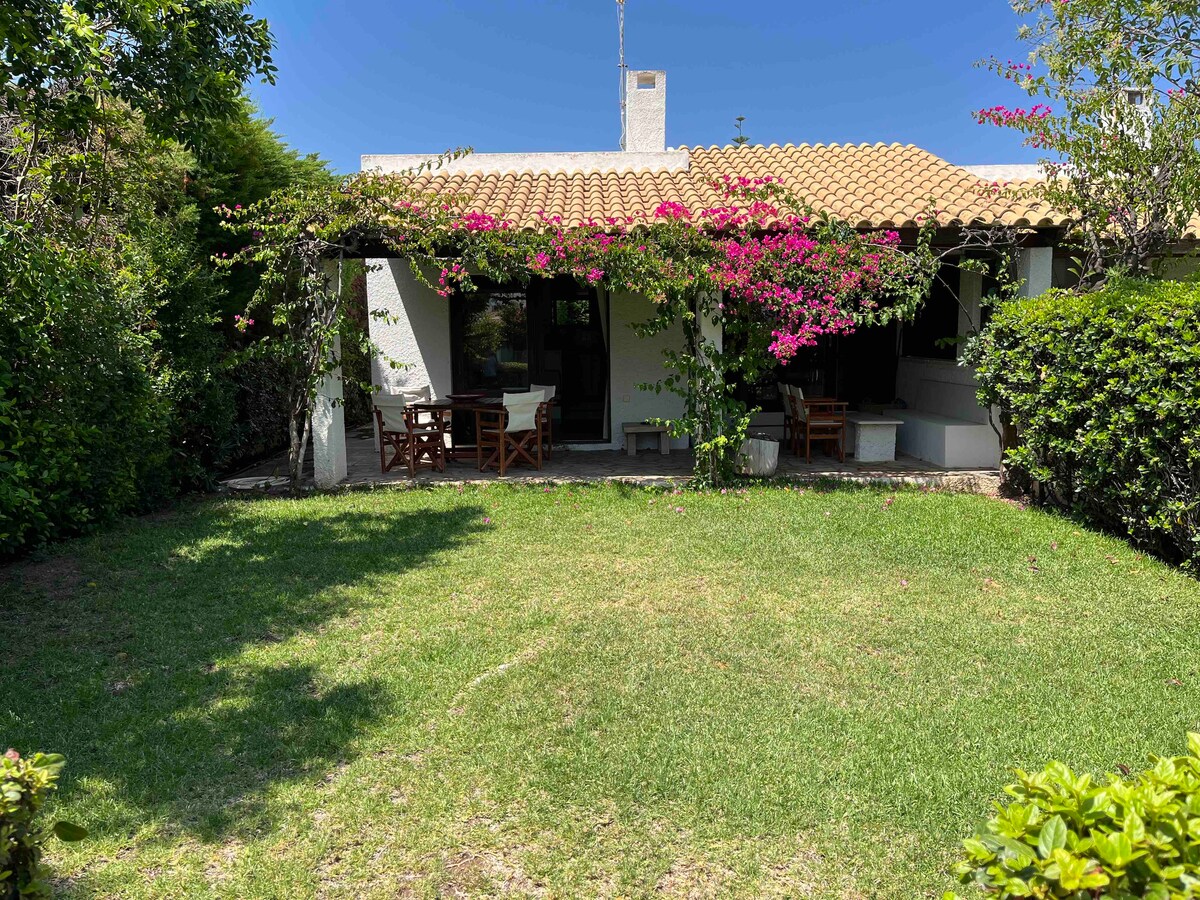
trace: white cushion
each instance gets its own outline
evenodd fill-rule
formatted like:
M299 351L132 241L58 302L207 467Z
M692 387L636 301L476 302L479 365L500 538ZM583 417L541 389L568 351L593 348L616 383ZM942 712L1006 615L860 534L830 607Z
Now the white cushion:
M502 395L502 403L508 415L508 420L505 432L517 432L533 430L537 427L538 410L545 397L543 390L512 394L506 393Z
M548 401L554 399L556 395L556 385L552 385L530 384L530 392L541 391L544 393L544 399Z
M403 391L393 394L376 393L373 397L373 405L380 413L383 420L384 430L401 432L406 430L406 425L403 414L403 409L412 403L431 402L431 385L426 385L413 391Z
M432 397L431 390L431 385L427 384L417 389L410 391L401 391L399 395L404 398L406 404L421 402L431 402Z

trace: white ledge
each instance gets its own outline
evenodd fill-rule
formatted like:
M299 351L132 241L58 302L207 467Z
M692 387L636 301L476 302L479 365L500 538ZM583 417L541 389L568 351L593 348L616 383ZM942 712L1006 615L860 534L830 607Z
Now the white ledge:
M450 161L434 171L453 174L532 173L584 173L640 171L687 171L689 166L689 151L681 149L656 152L614 151L521 153L473 153L459 159ZM437 154L364 154L361 158L361 171L390 174L406 172L437 158Z
M1006 182L1013 181L1044 180L1046 176L1041 164L997 164L995 165L968 165L959 167L970 173L988 181Z

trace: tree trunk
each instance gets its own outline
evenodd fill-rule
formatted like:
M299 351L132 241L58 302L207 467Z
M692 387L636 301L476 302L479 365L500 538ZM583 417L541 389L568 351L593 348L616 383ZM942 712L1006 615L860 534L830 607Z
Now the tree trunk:
M293 492L298 491L301 482L303 465L311 430L311 417L307 403L293 403L289 422L289 476Z

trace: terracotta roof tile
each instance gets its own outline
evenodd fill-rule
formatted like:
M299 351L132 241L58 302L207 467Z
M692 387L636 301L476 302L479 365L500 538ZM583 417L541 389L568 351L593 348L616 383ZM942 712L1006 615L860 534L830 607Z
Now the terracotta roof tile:
M828 212L861 227L912 227L920 215L936 208L940 223L1002 223L1023 226L1061 226L1068 218L1037 203L1005 196L990 182L912 145L778 145L689 147L690 161L687 171L519 172L452 174L426 173L415 180L421 189L462 193L470 199L469 208L511 220L522 227L539 227L542 214L561 217L570 226L588 219L648 215L662 202L680 202L691 208L723 205L722 194L711 184L723 176L774 177L817 210Z

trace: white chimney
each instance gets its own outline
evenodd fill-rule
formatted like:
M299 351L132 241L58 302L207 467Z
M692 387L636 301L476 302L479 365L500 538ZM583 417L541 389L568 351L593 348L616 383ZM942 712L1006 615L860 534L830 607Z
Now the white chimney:
M1137 115L1139 120L1128 125L1128 132L1144 147L1149 147L1154 118L1154 112L1151 105L1150 90L1127 88L1123 92L1125 101Z
M624 140L622 150L634 152L662 152L666 150L665 131L666 105L666 71L656 70L628 70L626 74Z

